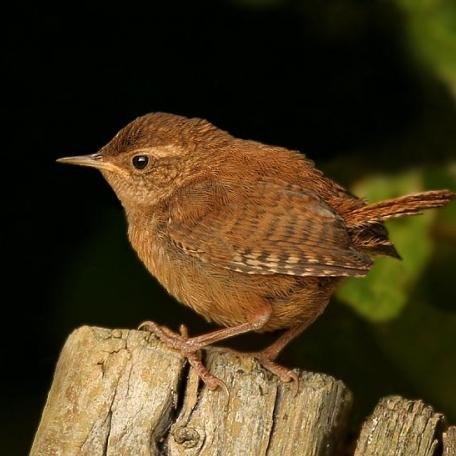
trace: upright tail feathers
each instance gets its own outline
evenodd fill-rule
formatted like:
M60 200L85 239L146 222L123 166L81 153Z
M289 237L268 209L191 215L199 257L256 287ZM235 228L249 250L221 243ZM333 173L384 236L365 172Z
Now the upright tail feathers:
M418 214L427 209L437 208L445 205L455 198L456 194L448 190L437 190L418 193L379 202L362 207L350 212L349 217L347 221L350 228L355 228L373 224L392 218Z

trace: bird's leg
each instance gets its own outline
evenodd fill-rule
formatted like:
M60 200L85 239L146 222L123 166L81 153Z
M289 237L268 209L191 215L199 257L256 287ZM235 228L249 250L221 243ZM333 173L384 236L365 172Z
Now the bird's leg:
M225 386L221 380L209 373L201 361L199 357L198 351L202 348L222 340L251 331L257 330L262 328L270 318L271 312L270 306L265 306L263 310L254 315L251 321L232 327L225 328L214 331L195 337L189 338L187 330L185 326L181 325L179 334L159 325L152 321L146 321L139 326L139 329L147 330L151 332L161 340L167 346L182 353L188 360L192 367L194 367L199 376L210 389L214 389L220 386Z
M280 353L290 342L304 331L310 324L309 322L305 322L290 328L280 335L280 337L267 347L259 352L272 361L276 359Z
M235 326L217 330L198 336L190 338L188 336L186 327L181 324L180 333L176 333L171 330L152 321L143 322L138 329L143 330L148 330L154 334L164 343L171 348L184 352L193 352L212 344L228 338L248 332L257 330L262 328L269 319L271 312L269 308L264 311L257 313L251 321Z

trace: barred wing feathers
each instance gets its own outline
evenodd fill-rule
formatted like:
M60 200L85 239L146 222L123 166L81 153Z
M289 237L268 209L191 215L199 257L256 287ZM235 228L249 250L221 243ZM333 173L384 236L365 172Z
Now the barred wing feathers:
M191 223L186 220L170 221L169 234L174 244L187 253L209 263L242 273L267 275L282 274L297 276L365 276L372 263L367 255L357 250L353 245L343 220L331 207L315 194L296 185L264 179L256 182L254 186L235 188L231 187L229 194L223 204L211 203L208 193L204 191L204 202L206 209L199 218ZM195 190L193 198L198 198L201 192ZM193 194L190 188L188 194Z

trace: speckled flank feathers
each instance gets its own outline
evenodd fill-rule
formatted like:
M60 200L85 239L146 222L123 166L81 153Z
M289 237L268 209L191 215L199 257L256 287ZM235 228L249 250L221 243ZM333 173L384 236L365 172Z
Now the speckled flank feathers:
M352 276L365 275L372 263L369 257L353 246L342 218L317 195L297 185L285 185L277 179L264 177L257 180L255 188L230 188L232 196L223 205L223 210L211 210L192 224L187 220L183 223L169 223L169 237L187 253L218 266L249 274L284 274L298 276ZM243 205L239 205L239 198L242 194Z

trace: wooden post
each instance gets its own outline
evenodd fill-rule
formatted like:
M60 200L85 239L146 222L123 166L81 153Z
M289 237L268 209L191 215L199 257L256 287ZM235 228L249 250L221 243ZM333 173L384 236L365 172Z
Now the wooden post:
M283 385L250 358L214 348L207 351L205 362L209 369L226 383L229 394L221 390L211 391L201 385L193 371L189 371L180 355L165 347L147 332L139 331L82 327L71 334L60 355L53 381L31 451L31 456L114 455L226 456L251 455L297 455L328 456L340 454L339 449L344 442L344 431L349 415L352 401L351 394L341 382L325 375L299 372L299 388L296 393L290 384ZM382 400L364 424L355 451L356 456L382 455L417 456L456 455L456 427L446 427L443 417L421 402L390 397Z
M324 375L300 373L300 387L296 396L291 386L279 384L275 378L264 371L253 360L230 353L223 353L209 349L207 363L211 370L227 384L229 396L222 390L210 391L200 385L193 374L186 382L183 359L175 352L166 348L146 332L83 327L75 331L68 339L58 362L53 382L31 452L31 456L64 455L193 455L253 455L272 454L330 455L340 441L351 402L351 394L342 383Z
M432 456L436 454L443 422L443 415L434 412L432 408L421 401L413 401L404 399L398 396L391 396L381 400L371 415L363 425L354 456L400 455L409 456Z

